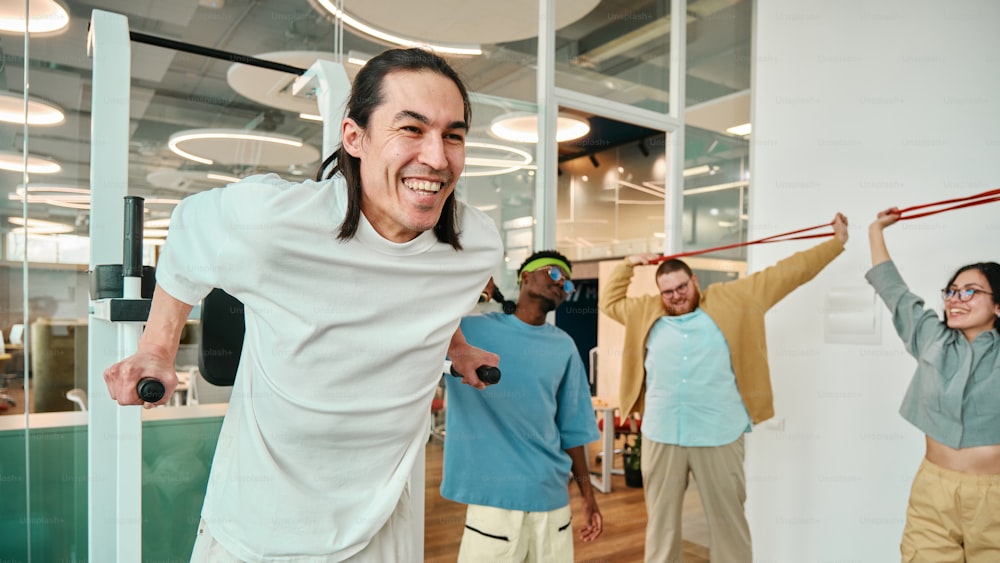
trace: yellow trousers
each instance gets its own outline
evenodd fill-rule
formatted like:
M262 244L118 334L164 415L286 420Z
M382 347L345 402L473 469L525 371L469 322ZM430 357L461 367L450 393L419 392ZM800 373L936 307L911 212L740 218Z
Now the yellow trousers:
M933 464L925 459L919 468L912 485L901 549L902 563L941 563L945 562L990 563L1000 562L1000 475L975 475L949 470Z

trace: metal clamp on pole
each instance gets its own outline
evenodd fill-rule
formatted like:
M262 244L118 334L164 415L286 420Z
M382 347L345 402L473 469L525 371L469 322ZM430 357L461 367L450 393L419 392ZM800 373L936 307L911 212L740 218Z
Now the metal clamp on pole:
M155 285L155 273L152 267L142 265L143 211L144 198L136 196L125 196L123 264L97 265L90 273L90 291L93 302L93 315L97 318L112 322L145 322L148 317L153 289Z
M147 319L150 311L152 291L155 286L154 268L142 265L142 257L144 198L136 196L124 196L124 209L123 263L119 265L101 265L92 270L90 283L94 317L114 323L121 323L118 327L119 360L136 352L143 324ZM166 388L157 379L145 378L137 386L137 394L146 402L155 403L163 397Z

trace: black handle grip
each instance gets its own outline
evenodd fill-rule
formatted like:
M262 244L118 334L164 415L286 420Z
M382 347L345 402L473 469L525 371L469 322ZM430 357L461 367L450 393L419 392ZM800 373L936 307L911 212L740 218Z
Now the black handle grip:
M125 196L124 232L123 253L123 268L122 273L123 277L142 277L143 230L144 198L137 196Z
M482 365L475 370L479 380L488 385L492 385L498 383L502 375L498 367ZM459 377L464 377L460 373L455 370L454 366L451 366L450 371L452 376Z
M163 385L159 380L152 378L143 378L138 383L136 388L138 395L144 402L155 403L162 399L165 393L165 389Z

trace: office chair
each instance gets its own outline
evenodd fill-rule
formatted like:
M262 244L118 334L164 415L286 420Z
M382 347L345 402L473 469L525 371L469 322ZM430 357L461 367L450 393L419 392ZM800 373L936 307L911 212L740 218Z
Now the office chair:
M615 440L624 437L627 444L630 437L634 437L641 434L641 428L642 420L639 415L630 416L621 421L620 415L615 415L613 430ZM598 452L595 457L597 462L603 462L603 452ZM624 454L623 448L615 448L612 454ZM599 431L603 431L604 422L603 419L598 421ZM618 469L612 469L612 474L623 474L625 471ZM610 461L613 465L614 460Z
M218 386L208 381L201 373L198 367L193 367L188 370L188 384L187 405L222 403L228 403L231 396L232 390L232 386Z
M67 399L79 406L81 411L87 411L88 409L87 394L85 390L78 388L74 388L67 391L65 395Z

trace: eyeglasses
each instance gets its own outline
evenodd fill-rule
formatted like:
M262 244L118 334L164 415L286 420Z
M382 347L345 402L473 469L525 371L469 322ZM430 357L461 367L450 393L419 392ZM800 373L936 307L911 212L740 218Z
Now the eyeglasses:
M686 293L690 287L691 278L688 278L688 280L674 288L662 291L660 294L667 298L671 298L675 293L678 295L682 295Z
M951 288L941 289L942 300L946 300L955 297L962 302L968 302L978 293L989 295L993 296L993 293L978 289L972 288L965 288L961 289Z
M568 294L573 292L575 288L574 282L566 278L562 270L555 266L549 266L540 269L548 269L548 274L552 281L556 282L563 281L563 290Z

